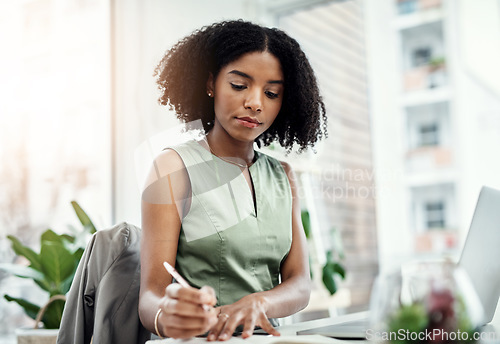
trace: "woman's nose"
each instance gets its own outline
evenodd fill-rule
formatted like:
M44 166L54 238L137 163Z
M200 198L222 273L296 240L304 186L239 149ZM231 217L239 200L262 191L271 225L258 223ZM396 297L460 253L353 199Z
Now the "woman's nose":
M253 91L249 92L244 104L245 109L249 109L255 112L261 112L262 110L262 93L258 91Z

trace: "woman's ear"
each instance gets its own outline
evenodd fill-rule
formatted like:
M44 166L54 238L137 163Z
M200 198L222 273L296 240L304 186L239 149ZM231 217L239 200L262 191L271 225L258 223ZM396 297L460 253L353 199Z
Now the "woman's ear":
M206 90L207 94L209 97L213 97L214 95L214 91L215 87L214 82L214 78L212 73L209 73L209 76L206 83Z

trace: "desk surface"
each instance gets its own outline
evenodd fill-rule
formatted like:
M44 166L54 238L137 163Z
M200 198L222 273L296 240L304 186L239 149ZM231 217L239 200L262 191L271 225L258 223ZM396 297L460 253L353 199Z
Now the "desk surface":
M339 323L347 321L357 320L365 318L367 316L367 312L361 312L330 318L320 319L288 325L281 326L277 328L281 334L281 337L276 337L259 335L255 335L245 340L237 337L234 337L227 341L223 342L211 342L214 343L245 343L250 344L257 343L266 344L279 343L283 344L288 343L315 343L319 344L338 343L347 343L352 344L363 343L367 343L366 341L358 340L352 340L344 341L321 336L296 336L297 331L305 330ZM193 339L185 341L171 339L153 340L146 342L149 344L166 344L181 343L185 344L198 343L207 343L206 338L193 338Z
M242 343L251 344L255 343L268 344L272 344L272 342L281 338L288 340L281 343L314 343L318 344L327 343L344 343L355 344L362 343L367 344L367 341L349 340L338 340L326 337L312 336L296 336L297 331L305 330L330 325L337 324L343 322L362 319L367 316L367 312L360 312L331 318L327 318L298 323L290 325L280 326L278 329L283 337L272 337L259 335L255 335L245 340L234 336L230 341L212 343ZM500 344L500 316L500 301L496 309L495 315L491 323L483 331L495 334L491 339L481 340L480 343L491 344ZM180 343L184 344L197 343L207 343L206 338L195 338L191 340L183 341L170 339L156 340L147 341L148 344L167 344ZM306 341L306 337L311 337L312 341ZM299 341L293 341L294 336Z
M277 329L281 332L281 337L276 337L259 335L255 335L247 339L243 339L238 337L234 337L227 341L223 342L211 342L214 343L226 343L267 344L282 344L293 343L297 344L312 343L319 344L342 343L357 344L362 343L367 344L369 341L357 340L341 340L320 336L296 336L296 332L298 331L336 324L348 321L364 319L367 315L367 312L361 312L329 318L320 319L288 325L281 326ZM194 338L189 340L177 340L173 339L153 340L146 342L149 344L189 344L208 343L205 338ZM500 328L500 317L498 311L492 322L485 331L490 332L497 332L496 329ZM500 335L496 335L495 338L491 338L487 340L481 340L480 343L495 344L500 343Z

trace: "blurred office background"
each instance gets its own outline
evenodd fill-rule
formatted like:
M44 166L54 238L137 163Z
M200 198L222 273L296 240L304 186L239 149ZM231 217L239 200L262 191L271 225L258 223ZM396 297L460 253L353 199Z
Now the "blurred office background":
M148 139L179 125L170 111L158 105L153 70L165 51L181 38L200 27L224 19L243 19L281 28L299 41L314 67L329 115L329 138L318 145L315 153L284 156L279 147L265 151L290 161L299 176L303 208L309 211L313 233L309 244L313 260L315 286L311 302L301 317L331 315L367 309L373 277L411 260L445 257L457 258L466 235L481 184L500 188L500 66L500 0L307 0L187 0L26 0L18 1L0 0L0 174L0 262L16 262L5 235L12 234L36 248L39 235L47 227L63 233L69 224L78 224L69 202L76 199L101 229L123 220L140 225L140 189L136 172L135 151ZM339 291L331 298L321 283L320 269L329 250L338 248L339 236L345 252L346 279L339 282ZM0 298L0 343L12 343L14 327L31 325L19 307ZM44 297L29 282L0 273L0 291L34 300Z

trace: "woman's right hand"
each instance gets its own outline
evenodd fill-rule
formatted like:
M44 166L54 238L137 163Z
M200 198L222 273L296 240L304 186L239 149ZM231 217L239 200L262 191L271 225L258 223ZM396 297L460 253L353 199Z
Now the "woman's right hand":
M158 330L163 337L182 338L188 338L202 334L210 330L217 322L217 313L213 307L216 303L216 298L214 290L210 287L206 286L199 289L188 287L183 287L177 283L172 283L166 287L166 294L160 304L161 311L157 322Z

